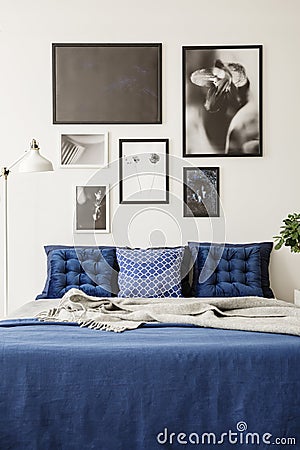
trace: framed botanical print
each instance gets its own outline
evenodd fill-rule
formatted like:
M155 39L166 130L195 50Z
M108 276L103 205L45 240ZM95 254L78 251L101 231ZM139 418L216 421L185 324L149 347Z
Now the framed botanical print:
M262 45L246 45L244 46L195 46L183 47L183 157L239 157L262 156Z
M120 178L119 183L120 203L142 204L149 203L163 204L169 202L169 177L168 173L169 157L169 139L119 139L119 174Z
M75 232L80 233L109 233L109 185L99 185L97 186L76 186L75 217Z

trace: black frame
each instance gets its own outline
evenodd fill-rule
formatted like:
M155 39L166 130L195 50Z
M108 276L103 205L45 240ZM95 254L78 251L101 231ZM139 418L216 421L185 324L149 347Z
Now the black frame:
M169 138L146 139L146 138L142 139L136 138L138 139L119 139L119 203L122 204L168 204L169 202ZM165 192L166 199L162 201L156 201L152 200L146 201L135 201L123 200L123 143L130 143L130 142L134 143L135 142L139 142L143 143L152 142L165 143L166 163L166 175L165 173L166 181L165 183L166 187L166 194Z
M162 43L52 43L52 82L53 104L53 124L162 124ZM107 85L107 80L104 75L105 84L101 85L99 74L91 62L90 65L91 68L87 75L86 87L83 80L83 89L80 90L75 83L72 92L64 93L66 98L63 97L63 93L59 94L62 98L60 104L57 99L59 92L63 89L62 85L68 86L68 75L65 75L66 79L58 79L58 74L57 53L62 47L67 48L81 49L85 48L104 48L119 49L125 53L127 47L132 57L132 49L144 49L142 56L140 51L136 56L137 60L136 65L133 64L128 66L128 70L135 70L135 76L130 77L125 73L123 80L121 71L118 82ZM97 109L97 113L105 115L107 108L114 108L112 111L119 112L123 107L124 111L122 119L111 120L111 118L80 120L77 118L73 120L60 117L63 113L58 114L58 106L68 104L68 99L71 98L73 103L76 92L81 92L82 97L89 91L90 101L94 102L92 106ZM144 57L143 62L147 60L146 49L156 49L157 66L154 71L155 75L155 80L147 67L139 66L139 58ZM106 103L90 93L90 81L88 77L92 74L100 85L96 87L96 92L103 88L107 96ZM107 78L112 73L118 73L118 68L120 72L120 58L113 58L108 58L110 65L104 64L101 68L101 74L103 74L102 69L105 69ZM155 114L150 111L146 111L145 105L149 105L155 110ZM146 82L147 76L151 81L148 92ZM151 120L145 118L141 119L142 114L151 116ZM132 112L132 116L137 117L137 120L130 119L130 112ZM149 62L154 57L151 51ZM150 89L155 85L154 92ZM120 103L120 108L118 108L118 99ZM74 104L74 111L78 109ZM127 61L126 54L123 60ZM82 75L79 81L82 82ZM77 72L72 71L72 75ZM136 112L132 109L136 107ZM88 109L81 108L83 111ZM125 102L127 108L124 108ZM110 110L109 114L113 114Z
M263 122L262 118L263 112L263 85L262 81L263 59L263 46L259 44L259 45L234 45L204 46L182 46L182 93L183 102L182 106L183 116L183 157L255 157L259 157L263 156ZM187 146L187 122L186 113L187 99L186 86L188 74L186 73L187 51L194 50L200 51L203 50L219 50L245 50L249 49L258 50L258 110L259 118L258 122L259 126L259 151L256 153L237 153L233 154L219 153L188 153L186 148Z
M183 197L184 201L183 206L183 217L187 217L191 218L192 217L220 217L220 206L219 202L220 184L220 167L183 167ZM206 170L211 170L215 171L216 175L216 185L214 188L216 195L216 208L215 212L208 213L206 209L206 214L194 215L196 214L191 214L191 208L188 207L188 196L187 190L191 187L188 185L187 174L188 171L194 171L199 170L204 172Z

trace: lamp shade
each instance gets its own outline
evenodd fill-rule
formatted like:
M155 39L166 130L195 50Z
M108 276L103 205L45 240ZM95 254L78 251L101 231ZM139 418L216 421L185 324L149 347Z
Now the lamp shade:
M19 172L36 172L53 171L53 166L51 162L45 158L40 154L38 145L35 139L33 139L31 145L30 151L26 153L19 165Z

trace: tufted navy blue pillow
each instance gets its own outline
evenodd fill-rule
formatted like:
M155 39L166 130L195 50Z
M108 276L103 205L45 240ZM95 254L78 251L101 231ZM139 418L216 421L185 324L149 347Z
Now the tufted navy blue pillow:
M148 298L165 297L182 297L181 286L181 267L184 250L181 246L176 248L156 249L127 249L117 248L116 253L118 262L120 269L118 281L120 290L118 294L119 297L144 297Z
M257 243L237 244L228 243L224 244L219 244L204 242L203 243L197 242L189 242L189 247L194 261L193 276L191 293L192 297L197 295L197 288L199 276L201 272L203 266L203 262L202 258L198 258L198 249L206 247L210 248L211 246L219 248L219 253L224 249L247 249L253 247L259 247L260 257L260 270L261 282L260 286L262 290L264 298L274 298L274 295L270 287L269 270L269 266L270 256L273 246L273 242L261 242Z
M225 246L212 244L211 246L199 245L195 266L197 266L197 279L193 279L194 295L197 297L211 297L264 296L261 284L261 258L259 245L247 246Z
M66 292L72 288L76 288L80 289L89 295L110 297L115 290L116 269L116 256L114 247L77 247L47 246L45 249L48 258L47 262L48 268L47 280L42 294L38 295L35 299L50 298L61 298Z

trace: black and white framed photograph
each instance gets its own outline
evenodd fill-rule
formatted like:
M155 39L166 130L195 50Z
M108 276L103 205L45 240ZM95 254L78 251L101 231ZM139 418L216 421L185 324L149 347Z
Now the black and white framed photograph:
M219 217L219 167L185 167L183 170L183 177L184 217Z
M108 162L108 133L102 133L100 134L61 134L60 145L60 168L102 168L107 166Z
M235 157L262 156L262 45L246 45L244 46L189 46L183 47L182 61L183 65L183 157Z
M98 186L76 186L75 218L75 232L90 233L109 233L109 185L100 185Z
M152 203L164 204L169 203L169 177L168 173L169 155L169 139L119 139L119 171L120 179L119 183L120 203L133 203L137 204Z
M85 43L72 44L68 43L53 43L52 47L53 109L53 124L157 124L162 123L162 43L131 44Z

